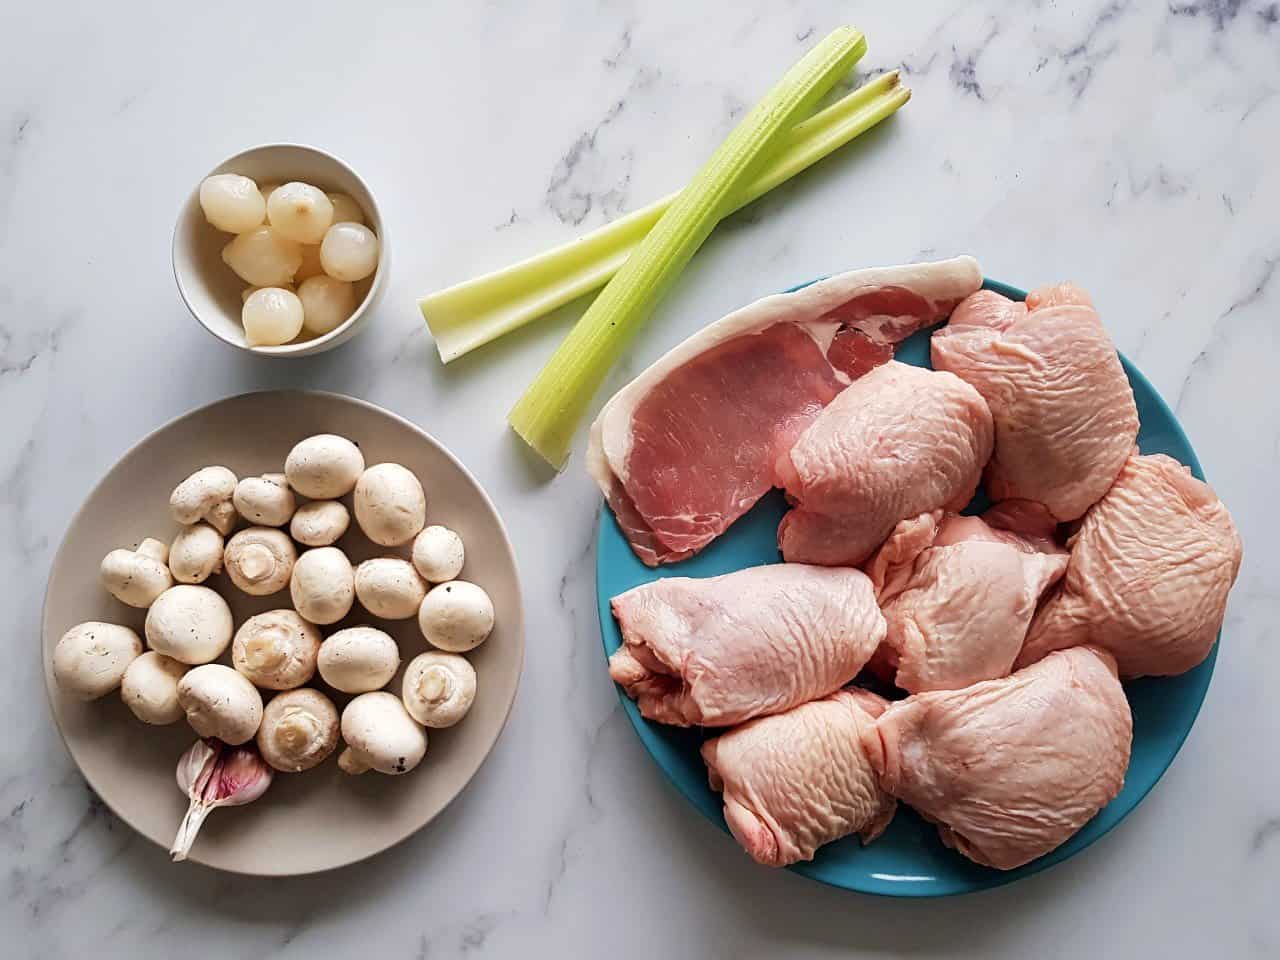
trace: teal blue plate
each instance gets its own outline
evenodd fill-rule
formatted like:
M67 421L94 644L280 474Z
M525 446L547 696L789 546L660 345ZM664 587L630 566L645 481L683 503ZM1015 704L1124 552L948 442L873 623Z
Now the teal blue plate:
M788 868L824 883L858 892L901 897L935 897L967 893L1016 881L1069 858L1103 836L1137 806L1169 766L1191 728L1207 690L1217 653L1217 644L1205 662L1188 673L1173 678L1149 678L1124 684L1135 722L1132 756L1123 791L1066 844L1016 871L998 871L976 865L942 846L934 828L903 806L884 836L865 848L853 837L822 847L813 861ZM780 560L776 545L776 528L786 506L775 490L700 554L684 562L657 569L646 568L633 554L607 507L603 507L597 544L597 594L604 649L607 656L621 645L621 636L609 608L610 598L626 590L664 576L707 577ZM622 704L643 745L672 783L694 807L725 832L720 795L709 789L699 750L704 731L672 728L648 722L619 688ZM1123 356L1123 365L1134 392L1141 425L1138 440L1142 453L1166 453L1190 467L1195 476L1203 479L1200 463L1173 413L1144 376ZM919 366L929 366L928 331L921 331L901 345L896 359ZM989 280L984 286L1021 301L1025 291Z

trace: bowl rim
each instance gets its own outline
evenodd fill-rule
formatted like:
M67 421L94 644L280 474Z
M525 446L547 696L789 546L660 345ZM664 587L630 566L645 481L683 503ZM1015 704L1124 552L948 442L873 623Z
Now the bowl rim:
M182 203L173 228L170 247L172 272L181 298L188 311L204 330L220 342L255 355L273 357L292 357L307 356L336 347L355 333L353 329L373 306L383 289L390 262L386 225L374 191L353 166L337 155L311 144L289 141L256 144L236 152L204 173ZM253 346L230 339L208 322L195 307L184 281L177 254L180 234L187 211L193 202L198 205L200 184L207 178L249 155L282 148L308 152L336 164L361 186L370 199L371 212L378 226L379 255L369 290L347 320L326 334L303 341L273 346Z
M427 819L400 838L392 840L353 859L315 869L269 871L240 869L207 863L194 849L188 861L213 870L240 876L275 877L318 875L362 863L411 838L441 816L474 781L476 774L489 758L509 723L521 687L526 647L524 593L514 546L502 515L485 488L465 464L441 441L411 420L368 400L332 391L308 389L277 388L243 392L220 398L192 408L168 419L143 435L118 456L91 487L68 522L51 562L42 601L39 636L36 646L39 670L45 692L45 707L59 738L77 773L93 793L115 817L144 839L164 848L113 803L103 796L82 769L60 720L54 701L55 691L45 666L45 639L49 629L52 580L66 549L70 533L82 520L88 505L113 471L126 459L161 433L218 405L251 397L267 398L285 394L328 397L364 408L373 414L386 416L404 426L435 447L453 464L473 487L497 521L506 558L514 572L515 634L517 640L515 684L501 721L490 743L479 755L458 791Z

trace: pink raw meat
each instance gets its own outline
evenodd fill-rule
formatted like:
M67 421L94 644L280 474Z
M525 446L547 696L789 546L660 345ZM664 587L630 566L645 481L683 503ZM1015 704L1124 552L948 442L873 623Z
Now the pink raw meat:
M890 361L858 380L827 406L778 464L778 473L795 508L784 516L778 532L780 547L787 561L836 565L861 565L901 522L935 510L960 510L972 497L992 448L992 416L980 394L958 377Z
M993 500L1026 499L1041 503L1061 522L1076 519L1105 493L1133 448L1139 425L1134 398L1113 343L1085 292L1067 283L1031 292L1024 306L987 290L973 294L955 309L950 323L932 337L932 359L935 369L951 371L978 389L989 404L995 425L995 449L985 476L985 487Z
M866 568L876 586L887 629L885 641L877 656L877 668L882 674L887 666L896 671L895 685L910 692L955 689L980 681L1007 676L1020 650L1041 594L1061 577L1067 566L1067 551L1043 538L1044 528L1034 517L1028 535L991 526L982 518L947 514L939 524L937 512L902 523L869 562ZM1006 510L990 515L998 523L1029 521Z
M752 858L763 865L781 866L812 859L818 847L857 832L865 845L884 832L894 814L897 803L881 789L861 741L872 732L875 718L885 710L885 700L857 688L839 691L773 716L752 720L702 744L702 755L708 767L711 789L723 792L725 820L733 836Z
M755 717L779 712L831 692L852 680L884 637L884 624L869 580L857 569L836 569L777 563L704 579L671 577L649 582L613 598L612 609L622 631L623 645L610 657L610 673L650 720L676 725L728 726Z
M937 825L943 842L979 864L1011 870L1052 851L1068 839L1119 793L1129 761L1132 736L1132 716L1110 655L1091 646L1058 652L1003 679L985 681L960 690L919 693L889 706L862 741L884 789Z
M1239 571L1243 547L1229 513L1210 487L1191 476L1189 469L1164 455L1130 457L1109 492L1089 510L1070 542L1071 556L1060 590L1045 601L1031 626L1018 663L1032 663L1050 651L1087 643L1105 648L1116 658L1121 676L1172 675L1191 669L1206 658L1222 625L1228 593Z
M956 304L979 287L982 276L975 260L963 257L943 262L852 271L790 293L765 298L715 322L680 344L622 389L606 405L592 427L586 462L638 557L649 566L678 561L704 548L775 485L774 464L822 409L853 380L891 358L895 345L916 331L945 318Z

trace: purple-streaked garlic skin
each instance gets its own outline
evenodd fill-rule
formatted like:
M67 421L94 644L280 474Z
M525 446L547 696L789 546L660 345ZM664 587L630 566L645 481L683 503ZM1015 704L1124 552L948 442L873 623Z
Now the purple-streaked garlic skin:
M274 772L261 757L254 745L244 745L225 748L223 761L215 779L206 790L206 801L221 806L238 806L252 802L263 795L273 780Z
M177 766L176 777L179 790L191 797L201 796L225 745L213 738L207 740L199 739L182 755Z
M178 787L190 797L189 807L179 827L170 853L175 862L185 860L205 819L215 807L244 805L260 798L273 781L274 771L264 762L253 745L231 747L213 737L196 741L179 760L176 773Z

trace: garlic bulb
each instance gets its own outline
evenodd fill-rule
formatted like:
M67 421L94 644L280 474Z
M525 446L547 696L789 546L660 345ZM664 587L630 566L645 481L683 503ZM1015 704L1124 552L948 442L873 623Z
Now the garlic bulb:
M179 827L170 851L174 862L185 860L205 819L215 807L244 805L258 799L270 785L274 774L252 746L229 747L217 739L196 740L178 762L176 777L179 789L187 793L190 799L189 807Z

